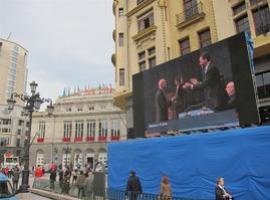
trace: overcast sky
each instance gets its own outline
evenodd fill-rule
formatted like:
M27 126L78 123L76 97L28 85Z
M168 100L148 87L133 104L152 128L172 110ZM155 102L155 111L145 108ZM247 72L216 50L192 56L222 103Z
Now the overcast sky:
M112 12L112 0L0 0L0 37L6 39L11 31L12 34L10 40L18 43L24 47L29 51L28 62L28 82L35 80L39 85L38 89L42 96L55 98L59 96L64 87L73 89L74 86L82 88L86 85L97 86L101 83L109 84L114 82L114 67L112 66L110 57L114 50L114 44L112 38L112 31L114 27L114 20Z

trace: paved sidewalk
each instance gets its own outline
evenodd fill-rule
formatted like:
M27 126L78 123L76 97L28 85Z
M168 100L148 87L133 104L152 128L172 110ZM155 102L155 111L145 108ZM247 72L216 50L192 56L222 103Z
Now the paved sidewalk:
M19 199L17 200L50 200L52 199L41 196L31 193L21 193L15 196Z

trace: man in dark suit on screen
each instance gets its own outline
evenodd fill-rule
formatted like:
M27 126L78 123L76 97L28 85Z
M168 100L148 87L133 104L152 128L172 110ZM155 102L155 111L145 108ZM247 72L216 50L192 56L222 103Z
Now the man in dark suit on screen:
M222 89L221 78L220 73L217 67L216 67L211 63L211 59L209 53L205 52L200 55L199 59L199 63L201 67L202 71L202 81L197 81L199 80L195 78L191 78L190 81L191 82L190 87L193 90L203 90L205 102L204 101L205 107L206 107L214 111L216 111L223 107L225 103L225 98L224 100L225 94L223 87Z
M165 79L160 79L158 83L158 89L155 95L155 99L156 117L156 122L168 121L168 112L169 102L167 100L166 96L165 91L167 87L167 83Z

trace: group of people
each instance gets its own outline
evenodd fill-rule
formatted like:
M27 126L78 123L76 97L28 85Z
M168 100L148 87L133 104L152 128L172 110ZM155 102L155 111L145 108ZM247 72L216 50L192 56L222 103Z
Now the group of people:
M158 89L155 95L156 123L157 122L167 121L169 119L178 118L179 113L188 111L191 107L207 108L213 111L213 112L227 109L235 107L235 89L234 82L231 80L225 81L223 76L220 73L218 68L212 63L211 58L209 53L203 52L199 58L199 64L201 67L201 77L195 78L190 78L185 81L183 75L176 76L174 80L175 88L175 92L171 97L167 92L167 81L162 77L158 82ZM199 96L200 92L202 97L201 99Z
M17 165L12 168L6 167L1 169L1 172L7 176L7 177L12 179L13 188L13 192L16 192L18 189L18 185L20 177L21 171L19 166Z
M66 166L65 169L60 168L59 173L58 171L59 181L60 186L62 194L69 194L70 188L71 190L71 185L75 186L77 188L78 192L78 197L84 197L91 198L93 194L93 184L94 178L91 170L84 170L86 171L80 170L82 171L78 170L71 171L70 167ZM57 167L56 169L55 167L50 169L50 189L54 189L57 176Z
M136 174L134 170L131 170L129 178L127 182L125 195L130 199L128 200L137 200L138 196L143 193L143 191L141 183L139 178ZM234 199L230 192L226 189L224 185L225 185L224 178L220 177L217 180L216 184L215 193L216 200L232 200ZM172 188L169 180L168 176L162 176L161 182L160 185L159 199L162 200L172 200L173 198Z

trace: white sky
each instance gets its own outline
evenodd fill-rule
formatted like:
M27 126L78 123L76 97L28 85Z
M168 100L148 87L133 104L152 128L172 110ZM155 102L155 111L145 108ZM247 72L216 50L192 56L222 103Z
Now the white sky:
M108 84L114 82L114 68L111 63L111 55L114 51L114 43L112 39L112 33L114 26L114 18L112 12L112 0L0 0L0 37L6 39L11 31L12 33L10 40L18 43L24 47L29 51L28 62L28 82L35 80L39 85L38 89L43 97L52 97L54 100L62 93L63 87L70 88L72 92L74 86L82 88L86 85L97 86L101 83Z

